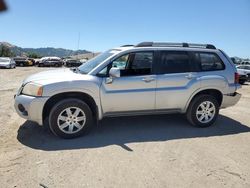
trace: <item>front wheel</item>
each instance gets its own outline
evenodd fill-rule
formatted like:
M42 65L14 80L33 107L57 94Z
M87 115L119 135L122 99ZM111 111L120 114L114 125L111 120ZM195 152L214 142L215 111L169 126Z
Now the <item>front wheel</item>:
M245 80L240 80L239 82L242 86L245 82Z
M199 95L193 99L190 104L186 115L189 122L193 125L199 127L207 127L212 125L216 120L218 116L219 110L219 106L218 102L215 97L214 97L210 95Z
M74 98L70 99L66 99L57 103L52 109L49 116L49 126L51 131L56 135L63 138L74 138L82 135L88 132L93 126L93 115L91 110L88 105L84 102L78 99L72 99Z

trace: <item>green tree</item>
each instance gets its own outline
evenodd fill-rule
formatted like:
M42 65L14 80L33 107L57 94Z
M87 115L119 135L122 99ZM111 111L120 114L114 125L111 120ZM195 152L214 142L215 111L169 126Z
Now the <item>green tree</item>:
M11 49L3 45L1 45L0 48L0 57L12 57L16 55L11 51Z
M28 53L28 57L31 58L41 58L41 56L36 53L32 52L30 53Z

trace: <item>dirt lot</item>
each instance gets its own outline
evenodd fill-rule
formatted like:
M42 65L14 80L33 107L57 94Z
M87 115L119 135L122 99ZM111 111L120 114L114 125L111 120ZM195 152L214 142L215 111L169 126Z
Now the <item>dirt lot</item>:
M180 115L168 115L114 118L104 119L96 129L86 136L72 140L63 140L56 137L37 125L20 118L15 112L13 106L13 96L24 78L33 73L45 70L44 68L27 67L29 68L18 68L14 70L0 70L0 124L1 128L0 135L0 187L151 187L250 187L250 85L244 85L240 92L244 95L236 106L221 111L219 119L214 126L204 129L200 129L189 126L184 117Z

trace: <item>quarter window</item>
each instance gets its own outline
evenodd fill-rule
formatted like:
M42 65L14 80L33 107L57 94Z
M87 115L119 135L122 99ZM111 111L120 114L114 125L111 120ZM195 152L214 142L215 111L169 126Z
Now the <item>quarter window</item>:
M194 55L200 59L200 63L201 71L209 71L222 70L224 69L224 65L220 58L215 54L213 53L204 53L200 52L202 53L197 53Z

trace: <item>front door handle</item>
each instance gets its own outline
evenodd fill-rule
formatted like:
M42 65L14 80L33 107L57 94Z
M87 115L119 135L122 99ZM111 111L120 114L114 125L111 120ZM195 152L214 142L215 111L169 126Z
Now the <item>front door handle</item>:
M155 80L155 78L149 77L145 77L147 78L144 78L141 80L147 83Z

